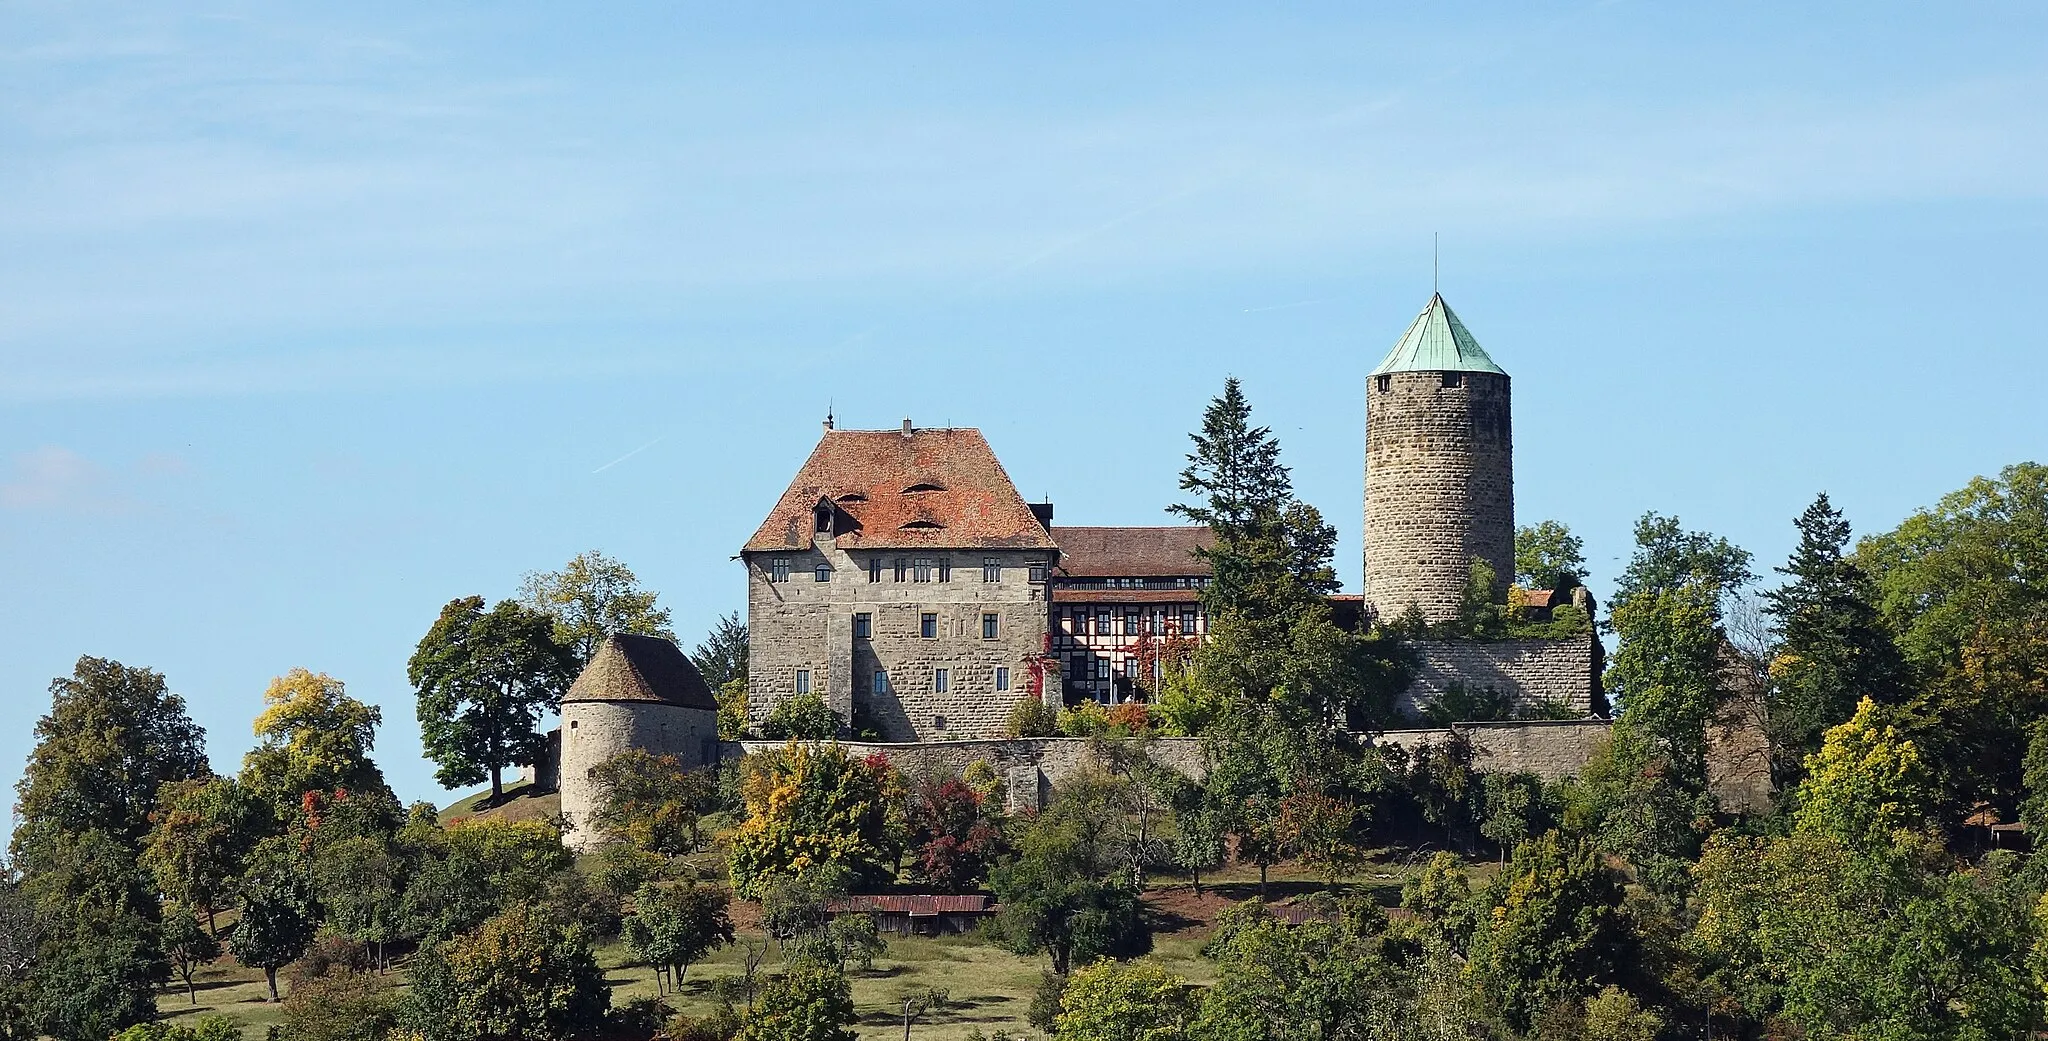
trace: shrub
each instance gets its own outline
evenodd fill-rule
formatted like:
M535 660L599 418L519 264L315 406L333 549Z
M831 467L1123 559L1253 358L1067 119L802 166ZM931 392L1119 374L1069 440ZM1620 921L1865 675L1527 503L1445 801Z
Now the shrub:
M1057 736L1060 732L1060 713L1036 697L1027 697L1013 706L1006 719L1006 732L1010 737L1025 738Z
M813 693L793 696L778 703L762 725L761 732L768 740L829 740L838 734L841 722L819 695Z
M1060 712L1058 719L1060 733L1070 737L1088 737L1101 736L1109 730L1108 711L1094 702L1085 702Z
M342 969L293 984L283 1003L281 1033L295 1041L381 1041L395 1024L397 1000L391 980L370 972Z
M1108 732L1123 736L1133 736L1145 733L1150 728L1150 719L1147 707L1143 702L1131 701L1118 704L1109 709L1105 716Z

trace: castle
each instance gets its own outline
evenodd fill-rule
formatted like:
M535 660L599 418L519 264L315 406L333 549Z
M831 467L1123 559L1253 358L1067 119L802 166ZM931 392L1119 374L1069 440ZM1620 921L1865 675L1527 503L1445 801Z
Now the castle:
M835 429L829 419L819 443L741 552L748 580L750 716L757 723L789 696L817 694L845 719L892 742L995 737L1018 700L1035 697L1053 705L1136 697L1157 658L1144 652L1156 640L1207 635L1199 594L1209 575L1195 549L1209 543L1205 527L1057 527L1051 503L1026 503L978 429ZM1386 620L1415 613L1430 624L1457 618L1476 558L1493 567L1498 603L1515 571L1510 381L1439 294L1435 295L1368 378L1364 516L1364 590L1361 607ZM1417 679L1403 700L1411 712L1455 684L1499 691L1524 706L1581 715L1601 710L1599 645L1590 631L1561 639L1417 642Z
M1210 576L1196 549L1211 543L1206 527L1055 527L1052 504L1025 501L979 430L968 428L837 429L828 416L821 439L739 554L747 575L749 722L757 724L791 696L816 695L853 727L894 743L992 742L1019 701L1114 703L1141 694L1157 640L1205 638L1209 627L1198 596ZM1499 603L1515 570L1511 382L1439 294L1434 296L1368 377L1364 472L1364 592L1334 598L1340 619L1415 617L1435 625L1458 618L1477 559L1492 567ZM629 747L672 753L691 766L716 760L715 703L687 659L667 641L618 635L605 643L564 701L559 757L563 812L583 820L591 803L590 769ZM1578 717L1604 715L1600 645L1590 629L1573 635L1538 639L1414 639L1415 676L1399 707L1414 714L1455 686L1499 692L1520 708Z

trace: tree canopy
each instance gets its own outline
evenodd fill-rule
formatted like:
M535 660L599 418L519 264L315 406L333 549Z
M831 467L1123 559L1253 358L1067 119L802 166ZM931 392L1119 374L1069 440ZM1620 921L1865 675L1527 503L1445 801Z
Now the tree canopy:
M420 643L408 664L408 676L418 695L417 712L426 753L438 766L436 777L445 788L491 780L493 799L502 797L504 767L532 763L545 744L536 726L543 713L558 709L560 700L575 676L577 662L571 650L556 641L551 617L506 600L487 611L480 596L450 601Z

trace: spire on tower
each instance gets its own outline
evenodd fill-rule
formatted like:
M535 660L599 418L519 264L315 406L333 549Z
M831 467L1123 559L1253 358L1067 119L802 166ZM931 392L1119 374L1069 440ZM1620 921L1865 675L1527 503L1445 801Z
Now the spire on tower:
M1433 294L1431 300L1392 349L1370 375L1417 371L1453 371L1505 373L1490 357L1439 294Z

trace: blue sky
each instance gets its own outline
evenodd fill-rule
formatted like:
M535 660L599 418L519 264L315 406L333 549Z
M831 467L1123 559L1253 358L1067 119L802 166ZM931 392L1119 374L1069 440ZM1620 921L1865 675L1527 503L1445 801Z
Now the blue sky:
M237 766L267 679L298 665L332 673L386 712L378 757L403 797L446 801L421 758L403 663L441 604L458 595L510 596L521 574L596 547L625 560L662 596L689 642L743 598L735 552L809 449L829 402L845 426L979 425L1026 496L1052 496L1065 523L1160 523L1202 404L1234 373L1281 439L1301 492L1340 526L1346 583L1357 583L1363 377L1429 297L1431 233L1442 233L1442 291L1515 383L1519 517L1563 519L1587 538L1596 589L1618 572L1633 517L1656 508L1780 561L1798 510L1825 488L1862 532L1885 528L1980 473L2045 454L2040 287L2048 270L2048 11L2031 4L1301 4L1281 13L1161 4L658 6L573 11L560 5L129 5L8 1L0 23L0 783L16 777L50 681L83 653L161 669L207 728L217 768Z

